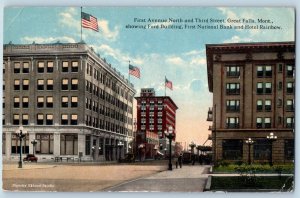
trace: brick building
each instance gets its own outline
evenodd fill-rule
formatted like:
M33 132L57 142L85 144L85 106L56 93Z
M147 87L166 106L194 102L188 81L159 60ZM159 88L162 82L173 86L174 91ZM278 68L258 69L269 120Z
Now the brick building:
M135 93L133 86L114 68L84 43L77 43L67 44L58 43L54 44L40 44L18 45L10 44L4 45L3 82L3 148L3 160L16 160L20 151L18 139L15 132L21 124L28 133L23 143L23 153L33 153L33 146L30 141L36 140L35 152L40 160L49 160L59 156L67 156L76 158L80 155L83 160L117 160L120 151L122 155L128 150L128 145L133 139L133 128L132 117L133 97ZM125 146L116 147L121 141Z
M248 43L226 44L206 44L207 68L209 91L213 93L213 104L208 113L208 121L212 121L212 135L214 158L216 162L220 160L239 161L247 161L249 157L249 147L250 149L250 158L251 162L265 162L274 161L274 163L280 163L291 162L294 158L294 125L295 71L295 42L278 42L274 43ZM278 139L272 143L267 137L272 132ZM244 141L249 138L253 138L254 142L250 147Z
M145 88L141 90L140 97L135 97L137 101L137 145L139 154L141 154L146 158L154 158L157 151L161 152L162 154L169 151L169 142L164 133L168 126L172 126L176 135L176 111L178 108L172 99L168 96L156 96L154 88ZM175 146L175 137L172 143ZM168 150L163 150L166 148Z

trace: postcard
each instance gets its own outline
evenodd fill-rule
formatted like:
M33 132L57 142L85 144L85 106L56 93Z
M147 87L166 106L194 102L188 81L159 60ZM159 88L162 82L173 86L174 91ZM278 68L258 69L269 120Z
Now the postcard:
M295 120L295 9L286 7L74 7L5 7L4 20L2 116L2 155L3 167L3 191L82 192L268 192L292 192L294 188Z

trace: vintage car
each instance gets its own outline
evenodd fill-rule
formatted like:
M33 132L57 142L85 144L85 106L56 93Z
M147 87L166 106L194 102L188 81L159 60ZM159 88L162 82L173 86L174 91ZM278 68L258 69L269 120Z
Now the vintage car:
M35 155L31 154L27 154L27 156L23 159L24 163L25 161L32 162L37 162L38 160L38 159Z
M124 158L119 160L119 162L124 163L131 163L135 161L135 159L134 154L129 153L125 154L125 157Z

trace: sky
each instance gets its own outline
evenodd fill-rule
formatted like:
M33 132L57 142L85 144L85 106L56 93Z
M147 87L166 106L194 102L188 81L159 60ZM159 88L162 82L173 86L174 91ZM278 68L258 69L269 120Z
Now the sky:
M295 41L295 16L294 9L269 7L258 8L217 7L97 7L83 7L83 11L92 15L98 19L99 33L89 29L84 29L82 34L83 40L125 76L128 77L128 61L141 69L141 78L130 78L137 92L136 96L139 96L141 88L154 88L158 97L165 94L164 80L166 76L173 84L173 90L167 89L166 94L171 97L178 107L176 122L177 141L189 144L192 140L197 144L203 144L207 138L209 133L208 128L212 123L206 121L208 108L212 106L212 93L208 91L205 44L211 44L253 42ZM48 43L54 43L58 41L62 43L68 42L72 43L80 41L80 7L7 7L4 11L4 44L11 42L15 44ZM279 30L257 29L156 29L130 29L125 27L129 25L170 25L196 25L201 24L195 22L195 18L225 20L224 25L237 25L234 23L228 23L227 19L241 20L246 19L268 19L272 21L272 25L280 26ZM149 22L148 19L168 19L171 18L179 20L193 19L193 22ZM200 23L204 25L221 25L212 21L211 23ZM145 22L134 22L134 18L147 20ZM246 25L246 23L239 23L238 25Z

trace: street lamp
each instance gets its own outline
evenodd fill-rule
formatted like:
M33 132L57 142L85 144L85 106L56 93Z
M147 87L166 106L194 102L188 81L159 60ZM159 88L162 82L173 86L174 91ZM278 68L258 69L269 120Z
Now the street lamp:
M171 149L172 139L173 139L175 135L173 133L173 127L171 126L169 126L168 130L167 130L164 132L166 137L169 139L169 165L168 170L172 170L172 161L171 163L172 158L172 154Z
M275 134L271 132L270 135L267 136L267 138L271 144L270 159L269 163L271 167L272 166L273 166L272 154L273 146L273 142L277 140L277 136L273 135Z
M191 148L191 153L194 154L194 149L196 145L193 141L192 141L190 145L189 145Z
M20 158L18 164L18 168L22 168L22 139L26 136L27 132L28 131L24 130L23 126L21 126L16 130L16 134L19 139L20 143Z
M117 145L119 149L119 161L121 161L121 149L124 145L122 141L120 141L120 143L119 141Z
M33 146L33 155L35 155L35 149L37 142L37 140L33 139L35 140L31 141L31 143Z
M144 148L144 144L141 144L138 146L138 150L140 161L142 161L142 149Z
M248 163L250 166L251 162L251 153L250 155L251 149L251 145L255 142L250 138L248 138L245 142L248 146Z

